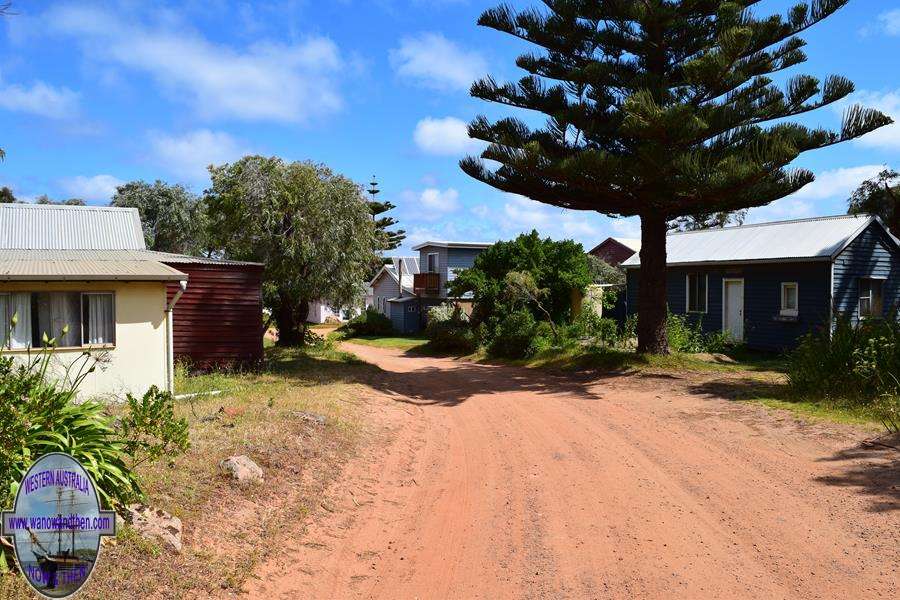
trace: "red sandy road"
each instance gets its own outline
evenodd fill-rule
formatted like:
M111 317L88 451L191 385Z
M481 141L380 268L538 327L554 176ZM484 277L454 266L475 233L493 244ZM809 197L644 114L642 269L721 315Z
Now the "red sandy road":
M351 465L331 494L331 504L273 560L260 567L246 589L253 598L843 598L898 598L898 561L900 554L900 478L896 451L858 448L862 434L826 426L805 425L781 413L712 398L710 384L668 378L620 377L590 381L515 368L406 356L399 352L363 346L347 347L385 371L372 381L371 415L380 435Z

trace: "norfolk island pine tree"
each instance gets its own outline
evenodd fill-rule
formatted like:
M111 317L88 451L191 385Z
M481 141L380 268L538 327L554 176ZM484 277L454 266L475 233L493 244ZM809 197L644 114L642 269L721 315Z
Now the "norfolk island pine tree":
M786 15L758 17L751 10L760 0L544 0L544 8L517 11L505 5L484 12L477 23L535 44L539 51L520 55L515 64L528 73L517 83L499 83L489 76L473 84L470 94L481 99L541 113L548 118L543 129L533 129L514 116L492 122L481 115L470 123L469 136L489 143L480 158L467 156L459 165L467 174L498 189L562 208L594 211L613 217L639 216L641 222L638 351L666 354L666 233L669 220L762 206L795 192L815 179L809 170L786 167L802 153L853 139L893 122L887 115L856 105L845 110L839 132L804 126L790 119L838 101L854 92L851 80L834 74L821 81L808 75L793 75L782 89L768 77L807 60L799 34L842 8L850 0L819 0L795 5Z

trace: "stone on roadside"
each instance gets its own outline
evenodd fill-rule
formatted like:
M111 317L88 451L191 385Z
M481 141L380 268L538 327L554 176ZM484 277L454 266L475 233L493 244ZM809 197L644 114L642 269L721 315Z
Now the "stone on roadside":
M240 482L263 481L263 470L254 462L248 457L243 454L238 456L232 456L222 461L221 467L235 479Z
M128 515L132 527L142 538L158 541L179 553L182 548L182 524L181 520L160 509L156 509L142 504L132 504L127 507Z

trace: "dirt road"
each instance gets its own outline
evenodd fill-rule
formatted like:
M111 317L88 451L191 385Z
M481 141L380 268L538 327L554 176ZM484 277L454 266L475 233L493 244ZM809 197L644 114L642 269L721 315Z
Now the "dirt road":
M682 378L669 375L592 378L405 355L398 351L353 345L352 351L380 367L367 402L374 427L369 446L348 468L323 510L288 542L281 556L262 565L245 590L254 598L504 599L508 598L900 598L900 452L859 444L866 434L839 426L807 424L784 413L723 399L745 385L739 378Z

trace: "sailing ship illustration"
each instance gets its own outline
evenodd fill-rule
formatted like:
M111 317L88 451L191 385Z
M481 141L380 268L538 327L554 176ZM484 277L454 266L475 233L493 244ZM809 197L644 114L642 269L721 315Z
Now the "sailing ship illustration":
M77 529L74 522L70 519L68 528L57 527L54 540L42 542L36 533L30 528L26 528L32 542L31 549L40 571L40 578L45 590L62 591L73 586L79 586L90 571L95 557L92 549L77 547L76 538ZM75 501L74 490L69 490L67 502L63 502L63 490L59 488L56 497L56 515L61 525L65 517L77 514L76 508L80 503ZM57 549L53 552L54 541Z

